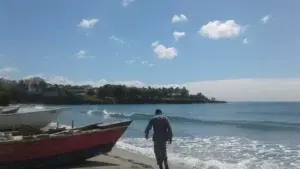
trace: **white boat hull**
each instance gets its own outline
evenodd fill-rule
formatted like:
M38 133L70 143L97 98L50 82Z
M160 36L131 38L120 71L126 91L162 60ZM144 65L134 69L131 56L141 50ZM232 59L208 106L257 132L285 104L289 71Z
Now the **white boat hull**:
M30 125L38 128L42 128L47 126L48 125L52 122L57 120L58 115L61 113L61 109L41 109L43 110L38 110L30 112L17 113L9 114L0 114L0 130L10 130L19 128L22 125Z

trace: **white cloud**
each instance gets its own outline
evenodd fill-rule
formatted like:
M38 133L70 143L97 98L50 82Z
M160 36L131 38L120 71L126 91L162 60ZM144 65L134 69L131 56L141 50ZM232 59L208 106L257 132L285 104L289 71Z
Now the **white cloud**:
M233 79L231 80L225 80L211 81L197 82L187 83L186 85L191 92L200 92L202 91L205 95L209 96L213 96L220 99L224 100L239 101L300 101L300 79Z
M132 64L136 61L134 60L128 60L124 62L128 64Z
M111 84L119 84L129 86L141 87L148 86L146 84L140 81L136 80L129 80L127 81L119 81L111 82Z
M44 74L40 73L32 75L29 75L25 76L20 79L28 79L37 77L44 78Z
M135 62L139 60L142 58L138 57L134 57L130 60L126 60L125 62L126 64L130 64L137 63ZM150 63L146 60L141 61L139 62L143 65L146 65L150 67L153 67L155 65L151 63Z
M140 63L144 64L148 64L148 61L143 61Z
M133 57L129 60L126 60L125 63L130 64L132 64L141 59L140 57Z
M175 49L177 48L171 47L165 47L164 45L157 43L159 42L154 42L153 44L152 42L153 51L157 54L158 58L163 59L171 59L175 58L178 54L177 50ZM154 44L156 45L153 45Z
M185 36L185 32L182 32L174 31L173 34L174 39L177 41L181 38Z
M246 38L243 39L243 44L248 44L248 39Z
M80 59L81 58L83 58L87 57L86 54L87 53L83 50L81 50L74 55L78 56L76 57Z
M150 63L148 62L150 61L145 60L140 62L142 63L140 64L147 65L150 67L152 67L156 64Z
M172 18L172 23L183 22L187 22L188 20L186 16L182 14L178 15L174 15Z
M78 59L89 58L94 58L94 56L90 56L86 54L88 53L84 50L81 50L75 54Z
M13 74L20 71L19 70L19 69L11 67L3 67L5 68L0 68L0 78L11 79L12 79Z
M89 85L97 87L101 86L108 83L107 82L105 79L101 79L96 81L84 81L76 82L71 80L66 77L62 76L50 75L45 75L41 73L39 74L33 75L29 75L22 78L23 79L27 79L37 77L39 77L43 79L47 82L53 84L71 85Z
M10 67L5 67L0 69L0 74L10 73L14 72L18 72L20 71L16 68Z
M98 80L94 81L73 81L67 78L67 77L51 75L52 76L49 76L45 75L41 73L39 74L26 76L21 79L26 79L35 77L39 77L43 79L47 82L53 84L72 85L90 85L96 87L102 86L106 84L121 84L129 86L133 86L140 87L146 86L146 84L140 81L134 80L122 81L108 82L107 80L103 79Z
M115 36L111 36L109 39L121 44L124 44L124 41L121 39Z
M122 0L122 6L126 7L131 3L132 3L136 0Z
M98 21L98 19L89 19L91 20L86 19L82 19L82 20L78 25L78 27L85 28L91 28L95 26Z
M202 81L188 82L180 84L149 84L136 80L119 81L109 82L104 79L93 81L88 81L76 82L68 79L68 78L60 76L45 76L42 74L38 74L38 77L44 78L47 82L52 83L60 84L83 85L90 85L98 87L108 83L111 84L122 84L130 86L143 87L151 86L154 87L185 87L193 94L200 92L208 97L215 97L220 100L233 101L300 101L300 78L282 79L234 79L222 80Z
M217 20L210 22L205 25L204 24L198 32L201 35L205 37L207 37L211 39L230 38L238 36L244 30L242 26L238 24L233 20L228 20L223 22L218 20Z
M261 18L262 23L264 23L264 24L268 22L270 20L271 16L269 15L267 15Z
M152 47L155 47L159 45L159 41L156 41L152 43Z

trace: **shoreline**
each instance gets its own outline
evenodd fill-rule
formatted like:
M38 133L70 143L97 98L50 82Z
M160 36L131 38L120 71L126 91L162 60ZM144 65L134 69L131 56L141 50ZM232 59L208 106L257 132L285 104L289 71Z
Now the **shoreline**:
M2 79L0 77L0 105L4 106L13 103L42 104L55 104L59 105L64 104L64 105L69 104L79 105L84 104L153 104L182 104L205 103L226 103L226 101L217 100L217 99L213 97L209 98L202 94L201 92L192 94L184 87L161 87L157 88L148 86L149 87L137 87L118 84L106 84L99 87L95 87L88 85L82 85L78 86L52 84L48 83L43 79L39 77L35 77L24 80L13 81Z
M187 103L125 103L127 104L123 103L86 103L68 104L57 104L51 103L33 102L13 102L8 105L185 105L202 104L226 104L229 102L223 102L219 101L221 102L209 102Z
M111 152L103 155L103 154L92 158L85 161L80 164L70 166L61 168L59 169L87 169L91 168L98 169L154 169L159 168L155 161L156 160L149 157L133 153L126 150L120 148L114 147ZM187 167L181 166L174 164L169 161L169 167L173 169L187 169Z

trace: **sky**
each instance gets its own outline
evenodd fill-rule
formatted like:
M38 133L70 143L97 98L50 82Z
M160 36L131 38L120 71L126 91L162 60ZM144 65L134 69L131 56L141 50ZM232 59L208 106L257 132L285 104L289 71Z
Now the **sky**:
M150 0L103 0L99 1L59 0L47 1L29 0L25 1L9 0L1 0L0 5L0 76L11 79L19 79L36 76L40 76L50 83L67 84L87 84L98 86L108 83L142 86L185 86L192 93L202 92L206 96L229 101L300 101L300 32L299 11L300 1L296 0L284 1L280 0L268 1L253 0L249 1L241 0Z

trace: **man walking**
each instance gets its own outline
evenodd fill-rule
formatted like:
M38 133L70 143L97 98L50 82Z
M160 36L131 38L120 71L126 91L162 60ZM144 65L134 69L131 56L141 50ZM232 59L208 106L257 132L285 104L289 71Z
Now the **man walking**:
M167 149L166 145L167 141L170 145L172 142L172 136L173 138L172 128L168 119L166 116L162 115L162 111L158 108L155 112L155 116L150 119L145 131L145 138L148 139L149 137L149 132L153 126L153 131L154 131L153 135L154 149L155 156L160 169L163 169L163 164L164 162L165 169L169 169L168 163L167 160Z

